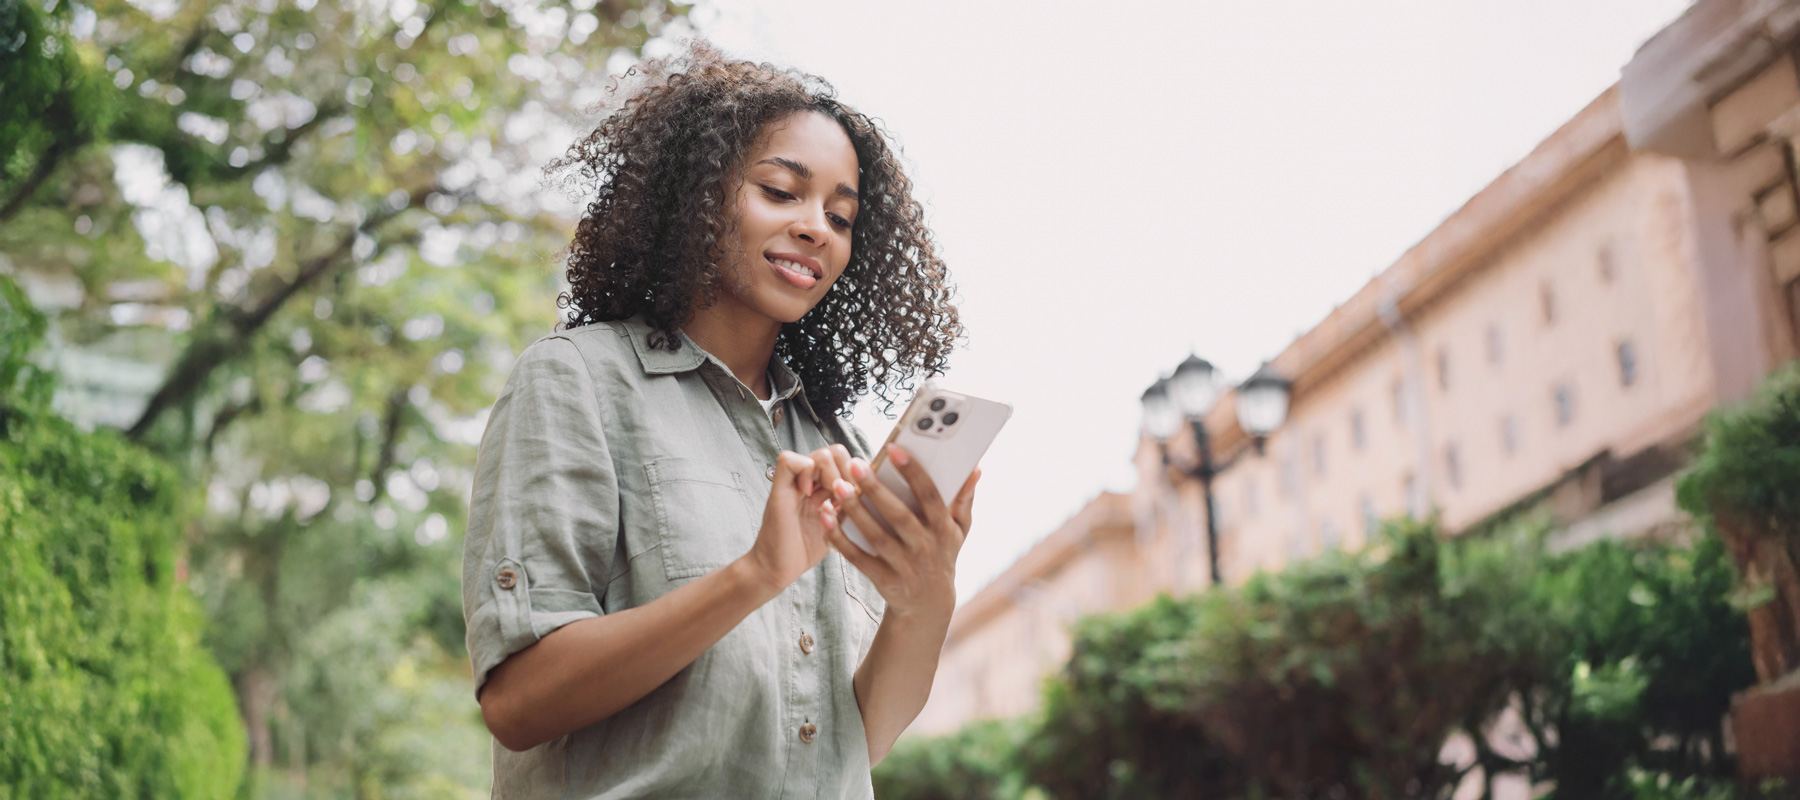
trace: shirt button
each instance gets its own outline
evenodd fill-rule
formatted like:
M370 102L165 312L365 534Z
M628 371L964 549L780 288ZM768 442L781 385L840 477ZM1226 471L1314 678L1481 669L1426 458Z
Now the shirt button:
M810 743L816 738L817 732L816 726L811 723L806 723L799 727L799 736L803 742Z
M803 653L809 654L813 651L814 645L814 639L808 634L802 634L799 640L799 646Z
M777 407L773 412L772 421L773 425L778 427L781 425L784 418L784 408Z
M774 466L769 466L766 470L764 474L766 480L773 482L776 470Z
M497 577L497 585L503 590L510 590L514 588L516 584L516 572L510 568L499 570Z

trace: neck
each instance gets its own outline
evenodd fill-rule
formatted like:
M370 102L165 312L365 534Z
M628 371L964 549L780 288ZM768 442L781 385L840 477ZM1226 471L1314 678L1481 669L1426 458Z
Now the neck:
M769 399L772 389L767 380L767 373L782 323L756 313L749 308L722 297L710 307L696 311L692 320L682 329L695 343L724 363L740 381L751 389L759 399Z

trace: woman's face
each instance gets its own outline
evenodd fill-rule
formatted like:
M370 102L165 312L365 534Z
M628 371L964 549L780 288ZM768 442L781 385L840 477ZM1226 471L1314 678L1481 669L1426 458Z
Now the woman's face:
M851 141L836 121L817 112L799 112L770 123L746 160L735 193L737 228L725 269L728 287L724 300L739 303L761 315L782 322L795 322L813 308L845 269L851 255L851 229L858 213L858 163Z

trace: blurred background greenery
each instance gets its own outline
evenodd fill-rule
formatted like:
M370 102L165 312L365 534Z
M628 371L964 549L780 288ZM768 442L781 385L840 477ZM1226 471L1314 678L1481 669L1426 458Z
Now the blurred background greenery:
M556 250L566 242L569 213L542 190L541 164L573 138L581 109L605 99L606 74L636 59L647 42L682 36L687 8L654 0L377 0L373 2L239 0L0 0L0 282L9 286L0 313L0 561L0 797L486 797L488 740L471 697L460 619L458 541L482 417L518 350L556 323Z

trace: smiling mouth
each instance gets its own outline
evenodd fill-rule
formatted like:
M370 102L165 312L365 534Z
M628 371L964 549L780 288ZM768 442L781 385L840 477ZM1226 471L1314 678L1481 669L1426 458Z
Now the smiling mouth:
M766 259L776 272L791 283L800 288L811 288L823 276L818 268L784 258L772 255L765 255Z

